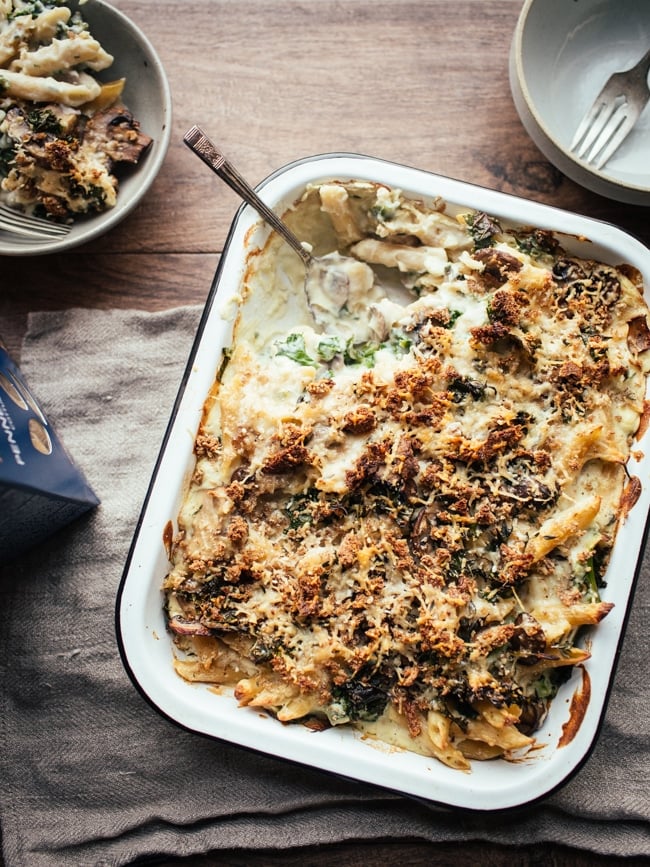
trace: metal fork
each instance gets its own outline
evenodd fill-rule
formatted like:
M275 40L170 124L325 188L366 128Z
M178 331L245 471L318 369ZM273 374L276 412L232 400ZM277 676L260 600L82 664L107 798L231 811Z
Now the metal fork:
M570 146L571 151L588 163L593 163L597 169L602 168L620 146L634 126L650 98L650 89L647 79L650 68L650 49L638 63L630 69L614 73L608 80L579 125Z
M64 237L70 230L70 226L25 214L6 205L0 204L0 230L26 237L35 239L54 240Z

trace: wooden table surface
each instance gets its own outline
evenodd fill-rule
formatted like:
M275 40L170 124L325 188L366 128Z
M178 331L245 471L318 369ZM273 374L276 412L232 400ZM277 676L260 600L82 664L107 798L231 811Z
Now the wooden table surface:
M229 0L112 0L118 7L144 29L166 68L175 104L171 147L158 178L137 210L107 235L67 254L30 258L2 257L0 264L0 334L17 359L29 311L82 307L160 310L205 300L238 199L182 143L182 134L195 122L202 126L253 184L291 160L319 153L349 151L384 158L575 211L615 223L650 243L649 209L618 204L581 189L548 163L524 131L512 101L508 81L508 50L522 0ZM359 865L384 861L406 865L532 864L581 865L615 862L559 847L512 849L482 844L435 846L412 841L407 843L349 844L309 851L227 853L165 864L219 865Z

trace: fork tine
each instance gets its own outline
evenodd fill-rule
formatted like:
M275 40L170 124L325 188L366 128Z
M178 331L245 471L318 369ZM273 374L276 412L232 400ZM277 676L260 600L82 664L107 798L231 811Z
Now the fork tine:
M57 240L65 237L67 233L53 232L49 232L39 228L31 228L26 226L15 224L0 217L0 230L13 234L39 239L48 240Z
M584 137L576 152L579 157L583 157L590 149L593 145L595 141L602 133L610 121L612 116L616 110L617 106L615 102L601 102L596 106L596 110Z
M31 229L11 223L0 216L0 230L24 237L45 239L48 240L56 238L60 236L53 236L45 235L40 229Z
M66 224L57 223L51 220L31 215L10 207L0 203L0 214L12 221L30 227L39 227L65 233L70 230Z
M636 123L639 113L631 110L629 106L622 106L613 116L609 126L603 131L591 150L587 159L594 162L596 168L601 168L611 157L623 142Z
M623 102L610 112L607 123L599 130L598 135L592 138L591 147L586 157L587 161L593 161L602 149L616 134L619 128L626 118L629 106L627 102Z
M575 150L599 115L605 104L601 100L599 96L584 115L575 133L570 146L570 150Z
M45 240L54 240L65 237L65 233L49 233L39 228L31 228L13 223L0 216L0 230L25 237L38 238Z
M0 228L6 231L31 237L57 238L65 236L71 228L64 224L58 224L51 221L24 214L17 210L0 203Z

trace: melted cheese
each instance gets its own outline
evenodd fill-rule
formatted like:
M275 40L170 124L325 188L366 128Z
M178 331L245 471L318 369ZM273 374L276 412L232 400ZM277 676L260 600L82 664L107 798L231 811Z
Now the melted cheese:
M550 234L502 227L494 219L469 212L453 220L439 201L431 208L366 181L310 188L287 216L324 258L306 282L296 256L274 236L248 273L230 359L208 402L197 441L197 466L180 512L171 568L164 582L170 626L188 650L187 632L202 635L196 654L200 680L207 676L205 641L237 635L245 661L259 672L236 687L239 702L268 708L284 721L316 714L332 724L351 724L465 770L470 757L507 756L528 745L556 686L558 669L588 656L574 645L580 625L597 623L611 607L599 599L597 587L616 535L631 439L644 407L645 359L627 338L630 321L646 321L647 309L639 292L620 270L567 256ZM489 237L476 235L478 225L490 227ZM191 678L191 662L180 673Z

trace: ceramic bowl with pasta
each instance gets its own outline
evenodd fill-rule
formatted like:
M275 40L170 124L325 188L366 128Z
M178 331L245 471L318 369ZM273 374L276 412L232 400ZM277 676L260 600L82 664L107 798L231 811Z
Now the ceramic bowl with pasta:
M123 661L137 687L160 712L188 729L434 801L481 810L504 809L537 800L561 785L584 763L598 733L633 592L648 514L647 381L650 353L647 295L650 261L646 248L619 229L559 210L408 168L359 156L331 155L291 164L260 185L262 195L319 257L306 282L302 260L247 207L239 212L228 238L123 576L116 610Z
M0 255L35 255L61 251L84 243L112 228L136 207L153 182L166 155L170 137L171 97L165 72L153 46L140 29L121 12L102 0L0 0L0 203L12 210L69 226L69 233L54 240L25 237L0 229Z

